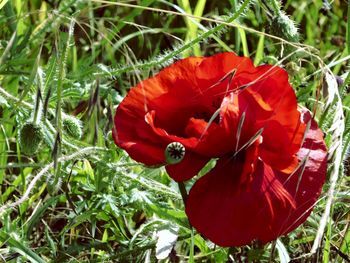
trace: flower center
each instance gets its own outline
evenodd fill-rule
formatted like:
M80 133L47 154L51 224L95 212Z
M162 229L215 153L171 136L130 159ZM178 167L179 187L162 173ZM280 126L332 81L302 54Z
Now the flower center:
M198 111L194 113L193 117L197 119L201 119L207 122L212 122L219 123L220 119L218 112L218 110L221 106L223 99L223 97L215 97L217 98L213 98L208 104L211 106L209 107L204 109L198 110Z
M185 155L185 148L181 143L177 142L173 142L169 144L168 144L165 150L165 158L167 163L170 164L174 164L178 163L182 161Z

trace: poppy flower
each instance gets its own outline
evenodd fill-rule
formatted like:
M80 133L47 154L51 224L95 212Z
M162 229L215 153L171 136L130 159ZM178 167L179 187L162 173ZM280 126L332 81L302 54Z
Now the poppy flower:
M323 138L323 134L307 110L298 108L295 94L289 83L287 72L277 66L265 65L255 67L249 58L236 56L232 53L221 53L210 57L192 57L180 60L162 70L155 76L142 81L131 90L116 110L113 136L116 144L127 151L132 158L146 165L153 166L165 165L168 174L176 181L184 181L196 176L203 167L211 160L216 161L215 167L195 182L188 195L185 206L190 223L204 236L220 246L238 246L248 244L254 239L265 243L291 231L306 220L320 194L325 179L327 162L327 151Z

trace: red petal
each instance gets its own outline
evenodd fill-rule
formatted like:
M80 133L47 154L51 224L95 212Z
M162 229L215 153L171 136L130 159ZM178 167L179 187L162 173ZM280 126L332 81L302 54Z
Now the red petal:
M208 122L200 119L191 118L185 130L188 136L192 136L198 139L197 145L193 148L191 147L192 150L204 156L211 157L221 157L228 153L231 153L241 148L257 132L254 128L255 120L254 112L246 111L248 105L244 96L238 96L234 93L231 93L225 97L224 97L219 110L221 111L215 114L220 115L215 118L220 120L217 121L212 120Z
M249 103L246 99L244 95L238 95L238 97L236 93L231 93L230 95L226 96L223 100L221 107L220 117L221 117L220 125L223 129L226 135L223 139L230 152L236 151L240 149L244 145L255 136L258 131L258 129L255 124L255 112L249 109ZM226 150L223 154L228 152Z
M186 210L190 223L201 233L215 243L221 246L238 246L249 244L252 240L257 239L264 240L267 236L271 235L270 240L276 238L271 228L273 219L276 215L275 209L284 209L292 205L291 200L291 196L284 190L279 181L274 179L270 169L264 165L261 161L258 161L256 170L253 180L247 185L245 182L241 187L240 182L244 164L244 160L239 160L231 161L227 159L221 159L212 171L198 180L192 188L189 194L186 204Z
M226 135L217 123L213 122L209 124L205 120L199 119L191 118L188 123L186 130L186 134L193 137L198 138L197 143L194 148L190 149L199 154L210 158L215 157L221 155L227 149L227 145L225 142Z
M263 137L263 142L260 148L259 154L263 161L275 169L280 170L286 169L288 166L291 173L298 166L298 162L294 163L295 157L296 159L294 150L290 146L290 142L288 137L288 133L285 127L278 122L273 120L267 122L263 128L264 128L262 135ZM291 167L291 162L293 164Z
M166 166L166 170L170 177L171 177L176 181L184 181L189 179L197 175L199 171L203 168L210 159L196 154L192 152L186 152L184 158L180 163L172 165L168 165Z
M139 83L136 87L132 88L124 100L120 103L115 116L115 129L113 133L116 144L128 151L131 157L148 165L164 164L164 150L167 144L174 141L178 141L186 147L187 157L181 164L175 165L188 169L193 169L185 166L192 150L205 156L204 160L197 161L201 164L206 162L207 157L215 157L223 154L232 148L232 144L228 144L227 140L232 137L231 131L222 131L213 123L208 127L204 120L194 119L196 114L205 113L210 117L220 106L223 95L219 88L209 89L210 82L216 81L234 69L240 71L256 71L251 62L248 58L242 58L230 53L223 53L212 57L204 58L190 58L181 60L162 70L155 76ZM197 135L201 132L206 133L198 137L193 137L193 133L196 129ZM226 90L227 84L222 83L222 88ZM219 94L217 106L215 96ZM198 124L200 122L200 126L194 128L194 123ZM174 176L178 178L188 178L188 176L182 177ZM208 83L208 78L213 78Z
M211 90L218 90L217 86L221 88L221 92L225 92L227 89L227 85L230 79L232 84L233 78L242 74L250 74L255 73L256 69L250 59L246 57L241 57L229 52L223 52L207 58L200 63L196 70L196 76L198 79L199 86L203 92L211 92ZM217 85L221 82L225 82L227 84L223 86ZM207 87L214 87L216 88L209 89Z
M222 112L227 112L226 119L223 119L223 126L231 135L223 137L227 144L231 146L231 151L237 148L237 144L241 146L255 135L260 129L274 124L268 124L270 121L279 123L281 127L280 131L283 138L283 144L279 145L279 153L274 155L287 156L283 162L275 161L277 169L283 169L283 167L289 167L293 169L294 155L298 150L302 141L306 126L300 125L300 114L297 109L297 103L294 91L288 81L288 75L286 71L276 66L266 65L255 67L249 58L239 57L232 53L221 53L203 60L198 66L196 70L197 82L201 91L205 97L223 99L222 108ZM240 132L240 138L238 144L236 138L237 132L237 124L241 119L244 112L245 120ZM267 149L275 147L276 143L275 141L272 146L267 144L272 140L264 140L262 147L266 146L265 157L268 158ZM230 91L238 90L238 97L236 93L233 99L228 99ZM270 158L271 165L274 158ZM225 100L229 102L225 106Z
M164 151L166 145L161 145L160 143L156 143L157 139L154 135L149 126L145 123L143 119L122 117L123 118L119 118L120 114L122 115L121 110L120 110L118 115L115 116L115 126L112 131L114 142L122 148L126 150L131 157L135 160L143 163L146 165L159 165L165 162ZM131 129L130 124L132 123L138 129Z
M300 147L304 135L305 125L301 125L300 120L300 114L297 108L297 102L294 90L293 90L288 81L288 75L286 71L276 66L265 65L257 68L257 72L255 74L255 83L245 90L248 93L254 98L251 102L254 102L256 108L258 103L260 109L255 110L258 126L260 121L261 128L269 124L265 121L276 121L283 127L285 131L283 136L287 136L287 143L289 146L291 153L296 153Z
M312 122L310 128L306 133L302 148L297 152L298 160L307 162L302 167L297 170L293 176L288 176L282 173L277 173L279 181L285 181L284 186L287 190L294 198L297 204L297 209L290 211L289 216L283 220L283 224L280 230L280 234L285 234L291 231L304 222L311 212L322 190L322 187L325 181L327 169L327 148L323 139L323 132L318 128L317 123L313 120L309 111L305 109L301 110L303 124L304 123Z
M215 168L196 182L189 193L186 205L186 212L192 225L201 233L215 243L222 246L239 246L248 244L255 239L265 242L273 240L280 236L289 232L305 221L318 197L325 179L327 159L326 149L321 132L313 120L310 129L307 133L303 147L298 153L298 157L301 161L307 154L309 158L302 174L302 168L292 174L285 174L271 169L271 167L258 160L254 174L248 184L241 178L244 170L246 159L238 158L231 160L224 158L220 159ZM303 123L310 121L310 113L303 111Z
M186 150L191 150L197 146L198 144L198 139L195 137L182 138L175 135L168 134L168 132L161 128L157 128L155 125L156 113L155 111L151 111L145 115L145 120L153 132L153 134L151 133L156 139L155 143L166 145L172 142L179 142L185 146ZM148 139L151 140L151 138Z
M158 165L164 163L164 150L167 144L173 138L163 139L167 136L160 137L158 132L145 121L145 115L153 110L157 112L156 126L161 127L169 132L180 133L182 129L186 126L191 110L187 109L192 102L190 98L198 94L195 83L194 72L197 65L203 58L189 58L175 63L163 70L154 77L143 81L131 89L128 94L120 104L117 109L114 120L115 124L113 135L115 143L127 151L132 158L147 165Z

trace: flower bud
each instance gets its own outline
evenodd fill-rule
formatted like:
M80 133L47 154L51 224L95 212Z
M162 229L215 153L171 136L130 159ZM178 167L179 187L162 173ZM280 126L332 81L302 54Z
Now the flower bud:
M298 42L299 40L299 35L297 27L295 25L294 21L289 18L286 14L280 13L273 18L271 22L271 30L273 34L288 41L293 42Z
M65 116L63 119L63 127L65 131L66 131L68 135L76 139L80 139L82 135L82 131L81 122L76 118L72 116Z
M19 141L21 148L23 152L29 155L32 155L36 153L36 152L39 148L41 143L44 136L44 132L42 126L39 124L35 124L31 122L26 122L21 128L19 132Z

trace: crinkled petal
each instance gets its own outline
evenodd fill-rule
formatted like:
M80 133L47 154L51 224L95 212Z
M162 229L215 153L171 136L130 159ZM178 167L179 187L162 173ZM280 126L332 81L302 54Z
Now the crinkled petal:
M191 150L199 154L210 158L220 156L227 151L227 143L228 139L227 135L221 127L217 123L213 122L209 123L201 119L191 118L188 123L186 130L186 134L193 137L198 139L197 144Z
M257 71L255 67L250 59L246 57L242 57L238 56L233 53L229 52L223 52L207 58L200 63L196 69L196 73L197 81L202 92L216 96L216 95L221 93L223 96L226 91L231 90L237 87L234 79L238 76L248 74L252 74Z
M228 143L232 150L245 143L261 129L273 125L268 122L280 123L281 129L281 135L284 139L283 144L279 146L280 152L277 154L289 156L282 161L275 168L285 167L294 168L295 160L292 156L297 152L301 145L305 129L305 126L300 124L300 114L297 109L297 103L295 94L293 89L288 82L288 75L286 71L277 66L266 65L255 67L250 59L245 57L239 57L232 53L221 53L203 60L198 66L196 70L197 82L201 91L206 97L215 98L222 102L221 107L222 113L227 112L226 117L221 119L224 123L223 127L231 133ZM262 147L266 146L265 153L270 149L275 147L276 143L270 140L265 140ZM240 135L237 143L237 125L242 119L243 113L246 121L239 129ZM271 141L275 145L268 145Z
M267 121L274 121L279 123L284 129L284 136L289 139L285 142L289 145L289 151L293 154L297 152L301 145L302 140L304 136L305 126L300 123L300 113L297 108L297 102L294 90L290 85L288 81L288 75L286 71L278 67L269 65L258 66L254 77L255 79L252 84L243 92L247 92L253 99L249 100L255 109L257 125L263 127L269 125Z
M326 176L327 154L326 147L323 140L322 133L318 128L316 123L312 120L309 112L303 111L302 116L303 124L311 120L311 127L307 134L302 149L297 153L300 163L308 156L305 166L300 168L292 174L287 174L274 170L268 165L258 160L250 181L244 180L241 177L244 172L246 158L239 158L233 159L223 158L219 160L215 168L198 180L191 189L186 204L186 210L190 223L202 234L220 246L238 246L245 245L256 239L265 243L291 231L305 221L320 194Z
M232 93L224 98L221 106L220 117L220 125L225 133L225 143L226 147L229 147L225 153L230 152L235 152L239 150L253 138L257 134L258 130L255 126L255 116L254 111L249 109L249 103L243 95L242 96Z
M304 142L302 148L298 151L297 156L300 161L300 167L293 175L288 175L281 173L276 173L279 180L284 183L284 186L294 199L297 205L296 209L290 211L285 219L281 218L281 222L277 223L281 226L279 233L280 235L288 233L304 222L310 214L320 195L326 178L327 168L327 149L323 137L323 132L318 128L317 123L313 120L310 112L302 108L301 113L302 122L305 123L311 122L309 130L307 130Z
M184 145L186 149L187 150L191 150L197 146L198 142L198 138L190 136L187 138L185 138L170 134L168 132L161 128L157 128L155 125L156 112L154 111L150 111L152 112L147 113L145 117L145 120L153 132L152 135L157 138L158 143L164 142L165 146L166 145L172 142L178 142Z

